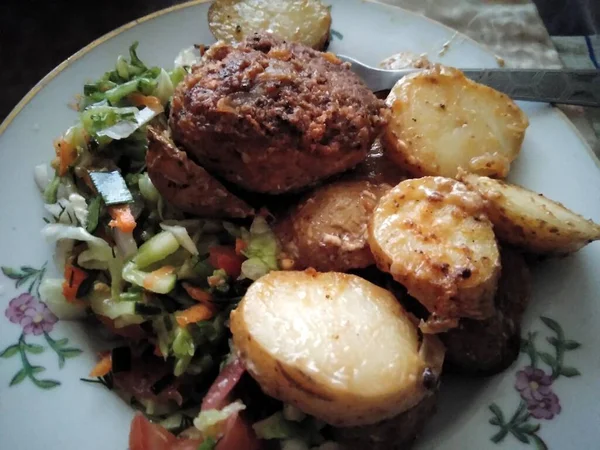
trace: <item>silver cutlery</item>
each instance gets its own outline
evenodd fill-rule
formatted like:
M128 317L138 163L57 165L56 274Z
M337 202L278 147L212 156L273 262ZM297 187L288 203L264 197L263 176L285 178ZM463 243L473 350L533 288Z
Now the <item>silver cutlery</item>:
M536 102L554 103L596 107L600 107L600 70L520 69L461 69L467 77L477 82L491 87L510 96L512 99ZM342 55L336 55L342 60L351 64L351 68L365 83L374 92L391 89L398 80L407 75L424 69L409 68L398 70L389 70L368 66L353 58Z

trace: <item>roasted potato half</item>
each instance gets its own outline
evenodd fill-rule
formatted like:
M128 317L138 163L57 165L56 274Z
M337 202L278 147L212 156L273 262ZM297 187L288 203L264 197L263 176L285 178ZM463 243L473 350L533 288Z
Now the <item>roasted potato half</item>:
M289 212L275 225L274 229L286 257L293 260L295 269L313 268L320 271L335 271L344 272L351 269L366 267L375 263L367 241L368 235L367 229L368 221L379 199L391 186L384 184L374 184L367 181L341 181L318 188Z
M300 43L318 50L323 50L329 42L331 19L329 8L324 5L318 0L280 0L276 1L262 0L216 0L209 9L208 18L210 30L216 39L231 43L240 41L256 32L269 32L286 40Z
M237 309L232 312L230 321L234 345L252 377L259 383L264 392L334 426L357 426L373 424L398 415L417 405L437 387L444 354L443 346L435 335L421 336L416 325L416 319L405 311L391 293L357 276L332 272L320 273L313 271L270 272L252 284Z
M569 210L561 204L522 187L486 177L462 173L460 178L469 188L483 196L486 201L486 213L494 225L494 230L499 240L515 246L528 252L538 254L565 255L576 251L591 242L600 239L600 225L593 222Z
M511 162L518 156L528 123L528 119L520 108L507 96L491 88L469 80L457 69L437 65L430 69L404 77L393 88L386 101L391 110L391 117L383 135L383 142L391 158L402 167L416 176L436 175L456 178L459 168L475 173L497 177L507 177Z
M495 302L496 309L493 316L485 320L461 319L458 327L445 333L439 335L446 347L446 354L445 367L454 372L470 375L485 376L496 374L511 365L518 356L520 351L520 326L522 317L531 296L531 275L528 267L522 255L513 250L502 248L501 253L502 272L499 282Z
M500 271L500 255L491 223L484 214L484 200L476 193L471 191L463 184L452 179L440 177L426 177L403 181L383 196L373 214L369 224L369 243L378 267L392 275L394 279L405 286L410 294L418 300L437 318L445 320L464 318L484 319L491 316L494 310L493 300Z
M252 208L243 201L231 193L217 180L208 173L205 169L189 159L186 153L179 150L165 132L149 126L147 131L148 143L148 149L146 159L148 174L154 185L163 197L173 205L183 211L199 216L210 217L243 218L253 214Z

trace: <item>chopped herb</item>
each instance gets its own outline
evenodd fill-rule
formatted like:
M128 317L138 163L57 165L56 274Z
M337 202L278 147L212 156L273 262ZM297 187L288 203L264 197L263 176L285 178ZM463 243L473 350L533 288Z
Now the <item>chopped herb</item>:
M88 383L95 383L100 384L106 387L107 389L112 390L114 386L114 381L112 373L108 373L108 374L102 377L97 377L99 378L95 379L80 378L80 382L81 381Z
M95 196L90 202L88 208L88 213L86 229L89 233L94 233L98 225L102 203L102 198L99 196Z
M48 185L44 191L43 195L45 203L52 204L57 203L57 198L58 188L60 184L60 178L56 173L54 177Z
M209 437L203 441L200 445L197 450L214 450L216 446L217 443L218 442L211 437Z

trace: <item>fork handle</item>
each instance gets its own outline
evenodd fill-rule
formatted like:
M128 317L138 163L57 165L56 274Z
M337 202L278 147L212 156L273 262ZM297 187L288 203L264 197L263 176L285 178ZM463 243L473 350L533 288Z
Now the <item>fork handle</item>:
M506 94L515 100L536 101L587 106L600 106L600 70L555 70L533 69L480 69L472 70L466 69L462 70L468 78L491 87Z

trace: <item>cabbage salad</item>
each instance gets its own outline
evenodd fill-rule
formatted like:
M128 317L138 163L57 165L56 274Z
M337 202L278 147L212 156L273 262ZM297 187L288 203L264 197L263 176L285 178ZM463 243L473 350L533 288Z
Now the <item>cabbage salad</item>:
M91 369L89 381L98 382L117 392L153 421L146 424L177 434L204 449L213 448L226 438L227 421L249 407L241 400L230 401L230 390L221 389L244 381L230 347L228 318L252 281L278 267L276 239L264 216L259 215L248 224L194 217L177 210L166 202L154 186L145 169L146 125L166 127L170 100L176 86L199 59L199 52L193 48L184 50L177 58L173 70L148 66L138 57L135 43L129 48L129 57L119 56L113 69L95 81L84 85L82 94L78 98L79 120L53 143L56 156L49 165L35 167L35 179L42 193L47 215L42 233L47 240L55 244L55 262L63 277L43 280L40 291L42 298L60 319L89 319L119 338L118 344L99 355L99 363ZM323 442L315 422L290 411L280 404L270 408L255 407L252 431L258 439L280 440L283 447L306 448ZM257 404L276 401L265 398L255 386L248 389ZM141 418L137 417L132 425L132 438L134 442Z

